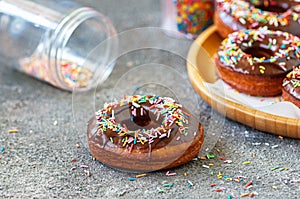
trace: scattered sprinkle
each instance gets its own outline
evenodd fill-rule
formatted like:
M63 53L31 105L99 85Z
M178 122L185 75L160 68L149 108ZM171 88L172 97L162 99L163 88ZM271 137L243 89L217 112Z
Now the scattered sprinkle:
M176 175L175 171L174 173L170 173L170 171L167 171L166 174L166 176L175 176Z
M162 189L158 189L158 193L164 193L164 190Z
M5 150L5 146L3 146L5 145L1 146L0 152L3 153Z
M127 179L130 181L135 181L136 178L130 177Z
M139 178L147 176L147 174L146 173L137 175L136 174L136 178Z
M71 168L71 171L77 170L76 169L75 165L74 167Z
M253 183L254 182L250 181L244 186L247 188L249 188Z
M273 189L278 190L278 187L276 186L272 186Z
M58 122L56 119L53 123L54 127L55 126L59 123Z
M249 195L249 193L244 193L239 196L244 197L245 197Z
M247 165L251 163L250 161L246 161L241 164L246 165Z
M208 169L211 168L207 165L203 165L201 166Z
M297 180L293 179L295 180L290 180L291 183L296 183L300 182L300 178L299 180Z
M163 187L173 187L173 183L165 183L167 184L163 184Z
M189 180L188 181L188 185L189 183L191 187L192 186L195 185Z
M274 166L276 167L271 168L271 172L272 171L279 169L279 166Z
M208 154L207 157L209 159L214 159L216 157L212 154Z
M19 131L16 129L12 129L8 130L8 133L17 133Z

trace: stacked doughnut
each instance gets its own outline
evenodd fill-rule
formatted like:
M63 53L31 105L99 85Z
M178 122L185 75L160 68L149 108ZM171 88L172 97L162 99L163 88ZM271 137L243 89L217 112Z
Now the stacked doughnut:
M294 35L300 36L300 2L296 0L217 0L216 2L217 4L216 11L214 15L214 23L217 27L218 31L222 37L227 37L227 35L235 31L246 29L256 29L260 27L267 26L271 30L279 30L284 32L288 32Z
M299 106L300 102L300 98L298 94L300 85L299 80L300 52L300 40L298 37L300 34L300 3L296 1L264 0L265 1L255 0L246 1L240 0L217 0L217 8L214 17L214 22L220 35L225 38L221 44L215 56L215 62L218 70L218 74L221 79L238 91L255 96L275 96L283 93L282 99L290 101Z

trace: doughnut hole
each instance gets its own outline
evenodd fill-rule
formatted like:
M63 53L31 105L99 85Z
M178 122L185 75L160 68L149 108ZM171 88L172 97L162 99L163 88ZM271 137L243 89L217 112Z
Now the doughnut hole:
M135 124L134 127L137 128L137 129L129 129L132 130L136 130L139 128L137 127L147 127L151 123L151 119L149 115L149 111L144 108L143 106L139 107L132 106L130 107L131 119L134 123Z
M283 13L287 11L291 7L288 2L279 2L271 1L273 2L265 1L260 1L257 3L253 3L255 2L251 1L251 4L255 6L255 8L261 9L261 10L269 12L279 13Z
M249 54L253 56L251 57L255 57L260 58L265 57L267 59L271 58L270 57L275 55L274 51L273 51L269 49L258 46L251 46L253 47L249 47L242 49L246 54Z

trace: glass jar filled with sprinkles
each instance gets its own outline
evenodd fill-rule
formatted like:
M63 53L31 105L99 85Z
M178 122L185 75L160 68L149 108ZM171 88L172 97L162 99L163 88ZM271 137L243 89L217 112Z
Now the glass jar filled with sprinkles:
M214 9L214 0L161 0L162 10L162 28L166 29L170 35L179 37L184 36L188 38L195 38L204 30L210 25L212 24L213 13Z
M0 59L4 60L7 65L14 67L27 74L62 89L72 91L75 87L81 90L87 90L104 81L113 69L114 65L110 58L113 53L117 53L118 42L115 29L110 21L106 16L91 8L82 6L72 1L50 0L2 0L0 3L0 41L3 46L0 49Z

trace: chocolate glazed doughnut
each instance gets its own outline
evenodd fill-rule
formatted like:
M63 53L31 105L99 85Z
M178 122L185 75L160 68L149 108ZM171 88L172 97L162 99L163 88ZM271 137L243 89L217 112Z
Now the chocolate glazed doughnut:
M220 78L238 91L251 95L258 96L275 96L280 94L282 82L288 72L292 70L294 66L298 66L300 63L300 39L297 37L285 32L268 30L264 27L257 30L244 30L230 34L228 38L224 39L215 56L215 61Z
M214 16L214 23L217 27L218 31L223 38L227 37L227 35L235 31L246 29L256 29L260 27L266 26L272 30L280 30L284 32L288 32L296 36L300 36L300 2L295 0L217 0L217 4L216 9Z
M298 67L294 67L293 71L289 73L285 79L284 79L282 87L282 99L285 101L289 101L293 103L299 108L300 108L300 66L296 66Z
M203 126L198 122L196 118L192 117L182 105L178 104L171 98L155 96L127 96L120 100L109 104L105 104L103 109L98 111L95 116L89 120L87 133L88 143L91 154L99 161L109 166L123 170L142 171L151 171L172 168L188 162L198 155L204 140Z

